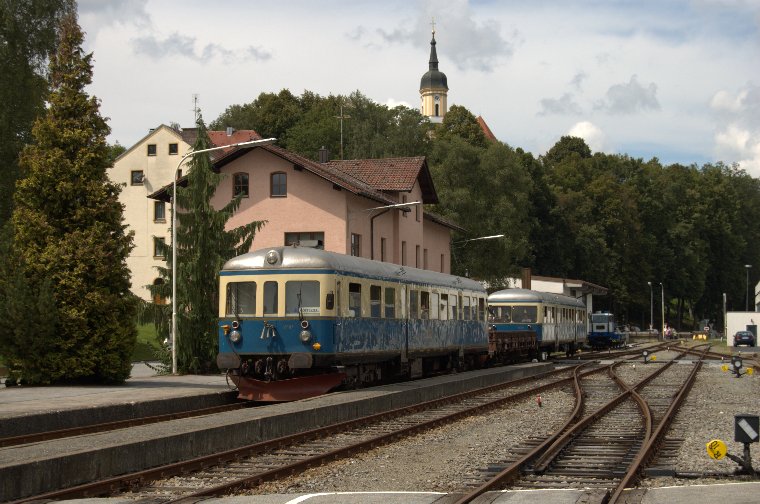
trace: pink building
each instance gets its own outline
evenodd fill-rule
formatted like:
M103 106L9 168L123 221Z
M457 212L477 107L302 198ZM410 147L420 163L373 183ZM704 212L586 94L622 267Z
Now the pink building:
M214 169L226 175L211 202L218 209L240 193L243 198L239 210L227 224L231 228L256 220L267 220L266 224L256 235L252 249L293 244L319 247L330 251L441 272L450 273L450 232L461 228L424 210L423 204L435 204L438 200L425 157L416 157L316 162L274 145L264 145L225 151L214 159ZM148 196L156 200L169 201L171 186L166 186Z

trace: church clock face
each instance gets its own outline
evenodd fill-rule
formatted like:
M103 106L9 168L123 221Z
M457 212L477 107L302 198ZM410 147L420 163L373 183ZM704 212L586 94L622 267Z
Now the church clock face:
M439 102L440 100L440 96L436 94L435 96L434 94L434 100L435 102Z

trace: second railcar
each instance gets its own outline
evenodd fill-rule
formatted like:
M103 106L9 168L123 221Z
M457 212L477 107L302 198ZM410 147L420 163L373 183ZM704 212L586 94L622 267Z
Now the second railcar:
M283 401L318 395L342 384L354 385L422 376L436 371L480 365L488 359L488 338L486 334L486 292L481 284L470 279L303 247L275 247L245 254L227 261L220 275L219 368L228 369L239 389L241 398L265 401Z
M591 329L588 336L589 344L594 348L613 348L623 346L628 343L626 335L618 330L615 320L614 314L607 312L596 312L591 315Z
M498 333L533 335L536 341L536 357L540 360L545 360L551 352L562 351L569 355L574 354L586 341L586 307L580 300L567 296L524 289L504 289L488 295L489 321L492 331Z

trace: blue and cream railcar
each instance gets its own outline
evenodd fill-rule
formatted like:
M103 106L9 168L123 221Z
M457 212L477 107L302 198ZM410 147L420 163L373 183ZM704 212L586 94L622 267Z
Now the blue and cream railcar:
M238 386L241 398L266 401L290 400L321 394L341 384L357 385L425 375L431 372L480 363L487 358L486 313L486 292L481 284L470 279L303 247L274 247L245 254L227 261L220 275L219 367L230 371L230 376Z
M589 344L594 348L611 348L623 346L627 343L627 336L619 331L616 324L614 314L607 312L596 312L591 315L591 328L588 338Z
M586 307L580 300L567 296L524 289L505 289L488 295L489 321L492 331L503 334L515 333L535 336L537 356L540 360L545 360L550 352L564 351L571 356L586 340Z

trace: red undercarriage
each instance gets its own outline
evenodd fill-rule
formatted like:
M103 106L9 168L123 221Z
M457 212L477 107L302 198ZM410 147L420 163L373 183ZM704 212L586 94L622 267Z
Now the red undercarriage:
M234 375L230 377L237 386L239 391L238 399L266 402L278 402L293 401L322 395L341 384L346 377L345 373L336 372L318 375L270 381L263 381L244 376Z

